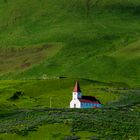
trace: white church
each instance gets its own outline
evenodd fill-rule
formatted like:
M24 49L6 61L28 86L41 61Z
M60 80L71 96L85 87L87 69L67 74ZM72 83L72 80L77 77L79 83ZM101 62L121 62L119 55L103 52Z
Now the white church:
M88 96L82 96L82 93L80 88L79 83L77 80L72 94L72 101L70 103L70 108L101 108L102 105L101 105L100 101L95 98L96 97Z

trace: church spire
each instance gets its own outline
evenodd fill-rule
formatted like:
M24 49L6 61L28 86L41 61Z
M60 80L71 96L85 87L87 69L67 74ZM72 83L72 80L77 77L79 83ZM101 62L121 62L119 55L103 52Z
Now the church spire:
M79 87L79 82L77 80L73 91L74 92L81 92L80 85Z

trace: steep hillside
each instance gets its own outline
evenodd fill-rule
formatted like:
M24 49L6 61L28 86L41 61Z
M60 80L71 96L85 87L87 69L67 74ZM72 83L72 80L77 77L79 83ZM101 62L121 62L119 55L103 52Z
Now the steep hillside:
M92 0L88 2L85 0L44 0L19 0L21 1L13 0L0 0L0 49L2 53L0 56L0 74L2 79L21 78L38 78L44 75L50 76L61 76L85 78L103 81L108 81L123 82L134 85L140 85L140 41L139 43L140 35L140 0ZM31 49L35 46L41 46L52 44L53 48L59 48L56 46L64 46L59 49L53 54L48 57L37 52L33 55ZM17 57L8 55L8 61L5 59L7 54L12 54L12 50L18 49L23 47L28 48L27 51L21 49L19 55L13 51L13 54L20 56L20 53L24 54L20 62L17 63ZM30 63L30 67L23 69L21 65L26 59ZM10 64L16 64L15 69L8 69ZM51 50L42 50L43 54L49 54ZM36 56L40 56L41 54L40 60L36 61ZM17 68L19 68L17 72Z

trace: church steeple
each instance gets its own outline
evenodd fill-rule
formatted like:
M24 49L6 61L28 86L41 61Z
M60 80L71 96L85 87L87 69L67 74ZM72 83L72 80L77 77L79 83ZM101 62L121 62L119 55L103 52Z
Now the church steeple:
M73 99L76 100L81 98L82 96L82 95L79 83L77 80L73 91Z
M81 92L80 86L78 81L77 80L73 91L74 92Z

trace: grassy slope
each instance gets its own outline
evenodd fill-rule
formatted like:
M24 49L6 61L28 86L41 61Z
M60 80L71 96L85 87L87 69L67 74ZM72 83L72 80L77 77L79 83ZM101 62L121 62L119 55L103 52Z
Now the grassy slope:
M75 79L69 79L65 78L63 79L37 80L6 80L0 81L0 139L7 140L16 140L31 139L46 140L61 139L67 136L74 136L72 135L80 136L83 140L87 139L91 139L91 137L98 137L104 140L105 139L113 138L120 139L123 137L124 140L129 138L136 139L139 137L139 110L140 112L139 103L140 98L139 90L134 89L122 84L114 83L104 83L87 80L79 79L82 91L84 95L88 95L95 96L102 102L104 107L102 109L84 110L74 110L68 109L69 103L71 99L71 92L75 83ZM19 99L11 100L10 99L16 91L22 91L23 95ZM49 109L50 100L50 96L52 99L52 109L53 110ZM61 102L64 100L66 102ZM61 131L62 127L64 129ZM57 108L56 110L53 108Z
M75 79L55 79L53 80L40 80L20 81L1 81L0 84L0 106L1 110L7 109L20 108L44 107L50 107L50 97L52 101L52 108L69 108L69 103L72 97L72 92L75 81ZM114 101L118 100L121 94L117 93L115 95L113 91L120 91L117 89L113 89L118 87L114 87L108 84L108 85L101 83L92 82L84 80L80 80L82 90L84 95L89 95L97 97L101 102L101 103L105 105L113 101ZM22 91L24 95L19 98L21 99L15 100L9 100L13 95L16 91ZM65 100L65 102L61 101Z
M16 72L16 73L24 71L29 69L33 66L38 64L44 60L44 59L46 60L55 55L62 47L60 45L56 44L48 44L44 45L42 44L38 44L34 46L23 46L20 48L16 48L12 47L8 49L1 49L0 56L0 61L1 65L0 70L1 73L12 73Z
M31 1L23 0L19 1L15 0L5 2L0 0L0 12L2 15L0 18L0 48L9 48L12 46L20 47L25 46L33 46L37 44L59 43L63 43L64 47L58 54L48 60L44 59L44 61L38 65L30 68L30 69L18 74L14 72L4 76L1 78L18 78L33 77L38 78L45 74L49 76L58 76L79 77L99 80L102 81L112 81L125 82L134 85L139 85L140 74L139 55L139 44L140 27L139 25L140 21L139 17L140 13L139 9L140 5L139 0L128 1L126 0L122 1L118 0L106 0L100 1L95 5L93 0L92 1L93 6L91 7L88 18L86 17L85 6L85 0L68 0L67 2L63 0L40 0L42 1L34 0L29 0ZM4 66L0 64L0 69ZM132 49L136 47L136 51ZM1 75L6 73L1 72ZM1 57L2 60L5 57Z
M119 81L137 85L140 83L139 79L139 38L140 28L139 26L140 4L139 0L123 0L101 0L90 12L89 18L85 16L85 0L30 0L0 0L0 72L1 78L32 78L56 76L81 77L103 81ZM116 137L122 139L122 135L126 139L138 139L139 135L139 92L133 91L129 94L130 90L121 90L115 85L114 87L101 83L97 83L81 80L80 81L84 95L96 96L104 104L106 104L119 99L120 95L127 95L116 105L121 106L120 110L106 110L102 115L102 109L98 111L94 110L78 114L78 110L69 114L64 111L65 116L62 119L62 113L56 117L57 111L55 113L54 118L49 111L46 113L41 111L31 114L24 108L40 107L49 107L49 100L52 96L52 107L68 107L72 89L75 79L61 79L61 80L17 81L0 81L0 126L2 133L4 128L8 133L0 134L0 139L6 140L10 139L42 139L42 137L50 140L56 138L60 139L66 135L72 135L70 132L74 126L67 126L64 124L49 124L45 125L46 120L51 118L50 123L62 121L63 123L71 121L75 121L76 128L79 132L75 131L76 135L80 135L82 139L86 139L88 133L88 137L102 135L102 137L106 136L108 139ZM20 99L13 101L8 100L17 90L21 90L25 93ZM26 59L32 64L24 69L20 67ZM38 52L36 50L47 44L53 44L49 50L46 48ZM23 132L28 130L36 129L39 131L31 132L26 136L21 136ZM7 113L6 109L12 110L16 108L20 108L18 113ZM58 127L64 130L60 135ZM65 46L60 50L57 46ZM14 134L14 132L21 133L20 135ZM40 128L35 128L41 124ZM74 118L76 113L77 120ZM65 102L61 101L65 98ZM84 118L84 121L79 118ZM84 125L89 123L89 126ZM89 132L82 132L88 130ZM126 107L121 107L126 105Z

